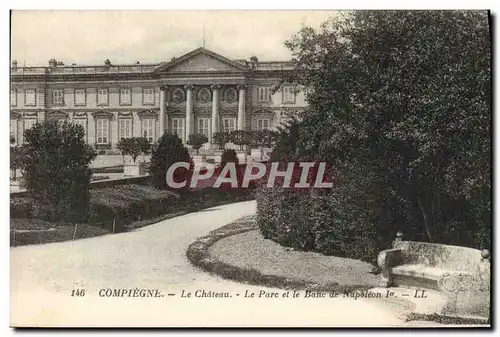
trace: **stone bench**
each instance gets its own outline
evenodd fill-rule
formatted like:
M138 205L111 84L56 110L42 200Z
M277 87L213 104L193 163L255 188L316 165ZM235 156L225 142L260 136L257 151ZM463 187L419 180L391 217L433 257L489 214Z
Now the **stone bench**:
M481 251L476 249L464 247L439 244L409 241L403 241L401 236L394 241L393 248L380 252L377 261L381 274L382 286L387 287L396 286L436 290L446 295L448 299L447 304L440 314L464 316L469 317L489 317L490 281L490 269L489 252L485 250Z

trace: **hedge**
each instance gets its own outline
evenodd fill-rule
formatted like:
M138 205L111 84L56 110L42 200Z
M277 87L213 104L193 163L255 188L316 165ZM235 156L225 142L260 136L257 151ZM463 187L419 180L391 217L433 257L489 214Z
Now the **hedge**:
M254 193L252 189L229 189L225 190L212 188L185 190L179 194L172 191L155 189L154 187L142 185L118 185L113 187L90 190L90 198L86 224L93 225L111 232L121 232L127 230L127 225L133 222L157 217L161 215L178 212L191 212L228 203L250 200L254 198ZM38 221L39 211L37 207L28 196L11 196L10 204L11 219L22 218L34 219Z
M172 192L164 190L158 190L150 186L136 185L121 185L108 188L95 189L90 191L90 200L87 221L92 224L96 224L111 231L118 232L123 231L125 224L142 219L150 218L170 212L177 203L178 197Z
M389 243L385 241L369 226L370 222L363 216L362 212L357 212L356 207L350 205L351 209L347 213L345 210L346 204L341 201L334 191L320 192L313 190L298 192L278 187L270 188L260 187L256 196L257 204L257 224L262 235L284 246L302 250L319 252L328 255L343 256L372 262L381 248L386 247ZM353 217L352 214L359 214L359 217Z

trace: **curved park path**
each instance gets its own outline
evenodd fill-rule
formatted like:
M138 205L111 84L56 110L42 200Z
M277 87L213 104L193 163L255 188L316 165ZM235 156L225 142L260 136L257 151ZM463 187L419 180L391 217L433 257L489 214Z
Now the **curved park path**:
M235 326L391 326L404 324L397 316L396 312L378 300L368 299L260 299L242 297L247 289L257 293L261 290L283 292L279 290L236 283L205 273L190 265L185 255L187 247L198 238L243 216L255 213L255 202L251 201L216 207L170 219L130 232L68 242L11 248L11 326ZM156 298L112 297L99 297L99 290L108 289L137 288L158 289L165 297ZM180 298L182 291L194 293L198 289L208 291L229 292L233 298ZM72 289L85 289L85 297L71 297Z

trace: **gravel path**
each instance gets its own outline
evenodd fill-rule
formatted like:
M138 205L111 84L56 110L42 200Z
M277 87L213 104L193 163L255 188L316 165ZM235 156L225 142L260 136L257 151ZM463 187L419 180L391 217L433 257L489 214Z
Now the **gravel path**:
M318 253L297 251L291 251L273 241L264 239L257 230L222 238L210 248L210 254L222 262L242 268L254 269L264 274L275 275L312 282L325 286L334 283L342 285L351 285L375 287L379 286L380 276L369 273L370 267L368 263L357 260L332 256L326 256Z
M163 221L131 232L67 242L11 248L11 325L16 326L256 326L392 326L403 324L394 311L375 299L308 299L301 297L294 299L244 298L245 291L256 292L263 290L270 292L282 292L281 290L250 286L224 280L200 271L190 265L185 256L186 249L196 238L237 219L255 212L255 202L251 201L217 207ZM99 291L107 288L118 289L137 288L157 289L165 296L160 298L100 297ZM233 298L194 298L195 290L228 292ZM70 296L72 289L85 289L85 297ZM183 290L194 295L189 298L180 298Z

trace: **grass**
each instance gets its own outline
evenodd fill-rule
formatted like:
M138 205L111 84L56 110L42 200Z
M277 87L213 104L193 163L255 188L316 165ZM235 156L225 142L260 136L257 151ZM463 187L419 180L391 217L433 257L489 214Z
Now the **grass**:
M255 222L254 217L250 216L238 220L226 226L220 228L197 240L188 247L186 254L189 261L195 266L223 278L247 284L286 289L309 290L329 292L348 292L358 290L366 290L374 287L370 285L360 285L340 284L336 282L316 282L302 278L277 275L274 273L264 273L256 268L247 268L224 262L211 254L210 249L213 245L222 239L231 236L251 231L257 229ZM264 261L259 258L259 262Z
M453 317L449 316L440 315L436 313L432 314L411 313L406 316L405 320L406 322L413 321L430 321L443 324L464 325L486 325L490 324L489 320L472 318Z
M75 239L87 238L104 235L109 233L107 230L86 224L77 224L75 233L75 224L63 223L53 223L37 219L10 219L10 246L17 246L31 244L39 244L55 242L67 241Z

